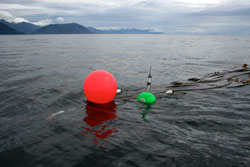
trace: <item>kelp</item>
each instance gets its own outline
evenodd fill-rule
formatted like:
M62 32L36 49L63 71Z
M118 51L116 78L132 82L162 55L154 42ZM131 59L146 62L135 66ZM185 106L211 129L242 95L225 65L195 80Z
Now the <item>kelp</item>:
M243 64L241 68L235 68L232 70L217 72L208 73L208 74L201 78L195 78L197 77L190 78L183 82L179 81L176 81L169 84L154 86L157 84L152 84L152 93L156 96L161 96L170 90L174 93L177 92L199 91L204 91L213 89L226 88L236 88L245 86L250 85L250 69L248 68L248 64ZM137 96L139 92L145 91L145 87L143 88L135 88L128 90L123 90L121 94L117 95L116 98L117 100L121 100L125 102L135 98L131 97ZM169 94L171 93L166 93Z
M170 83L170 85L171 86L165 87L169 89L169 88L173 89L174 92L196 91L215 89L226 87L231 88L236 87L240 87L248 85L250 85L250 74L248 66L248 64L244 64L243 63L242 68L228 71L219 72L215 72L207 74L207 75L200 79L198 78L191 78L187 80L189 82L178 82L178 81ZM207 87L201 87L205 84L205 83L209 84L210 83L220 83L219 85L211 86ZM185 87L188 86L197 86L198 88L183 89L174 89L177 88ZM161 91L162 94L165 91Z

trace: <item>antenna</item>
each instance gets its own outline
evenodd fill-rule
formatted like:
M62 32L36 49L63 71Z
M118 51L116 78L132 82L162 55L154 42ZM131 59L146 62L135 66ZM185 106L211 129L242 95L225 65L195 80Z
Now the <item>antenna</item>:
M148 77L147 88L147 92L150 92L151 90L151 83L152 77L151 72L152 66L150 66L150 69Z

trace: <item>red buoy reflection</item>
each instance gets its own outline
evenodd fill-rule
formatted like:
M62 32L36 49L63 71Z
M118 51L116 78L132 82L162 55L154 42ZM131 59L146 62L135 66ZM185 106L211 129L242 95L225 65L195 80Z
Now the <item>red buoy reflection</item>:
M112 102L105 104L101 104L87 103L86 108L86 117L83 118L83 121L88 125L86 126L81 126L81 127L84 131L81 133L88 134L90 131L94 136L94 143L99 143L98 139L105 139L109 137L112 133L115 133L119 131L115 128L109 128L109 122L110 122L117 117L116 112L116 105L113 100Z

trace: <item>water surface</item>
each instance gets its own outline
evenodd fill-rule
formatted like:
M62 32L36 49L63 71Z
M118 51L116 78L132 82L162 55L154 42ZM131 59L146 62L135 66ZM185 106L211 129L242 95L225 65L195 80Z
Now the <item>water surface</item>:
M250 166L250 97L249 86L236 87L232 88L226 87L201 91L178 92L172 95L161 93L167 90L167 85L175 81L185 82L190 78L201 78L214 72L223 72L241 68L244 63L250 64L250 37L238 36L171 35L22 35L0 36L0 79L0 166L24 166L46 166L50 167L61 166L69 167L96 166L124 166L128 167L147 166L196 166L203 167L212 166L243 167ZM91 71L101 69L106 70L113 74L119 86L124 92L116 96L114 102L100 107L86 102L82 88L84 80ZM146 89L147 76L150 65L152 66L152 92L156 94L157 101L153 106L148 107L136 102L136 96ZM220 83L205 84L205 87L213 86ZM57 115L52 115L60 111L64 111Z

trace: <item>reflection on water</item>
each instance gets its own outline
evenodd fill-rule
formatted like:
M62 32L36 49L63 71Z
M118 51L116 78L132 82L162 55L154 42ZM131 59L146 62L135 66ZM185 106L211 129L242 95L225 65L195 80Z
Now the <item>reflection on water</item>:
M139 113L141 114L141 118L146 122L148 122L150 121L146 118L149 111L150 111L151 107L150 105L145 105L144 109L143 107L143 112Z
M111 103L105 104L99 105L101 104L87 103L86 106L86 117L83 118L84 126L81 126L82 130L83 129L82 133L84 134L88 134L90 133L94 135L93 143L100 143L98 139L102 139L101 140L108 138L112 133L118 133L116 132L120 131L115 128L109 128L109 125L111 121L117 117L116 112L116 105L113 100ZM102 144L102 145L105 143L101 143Z

